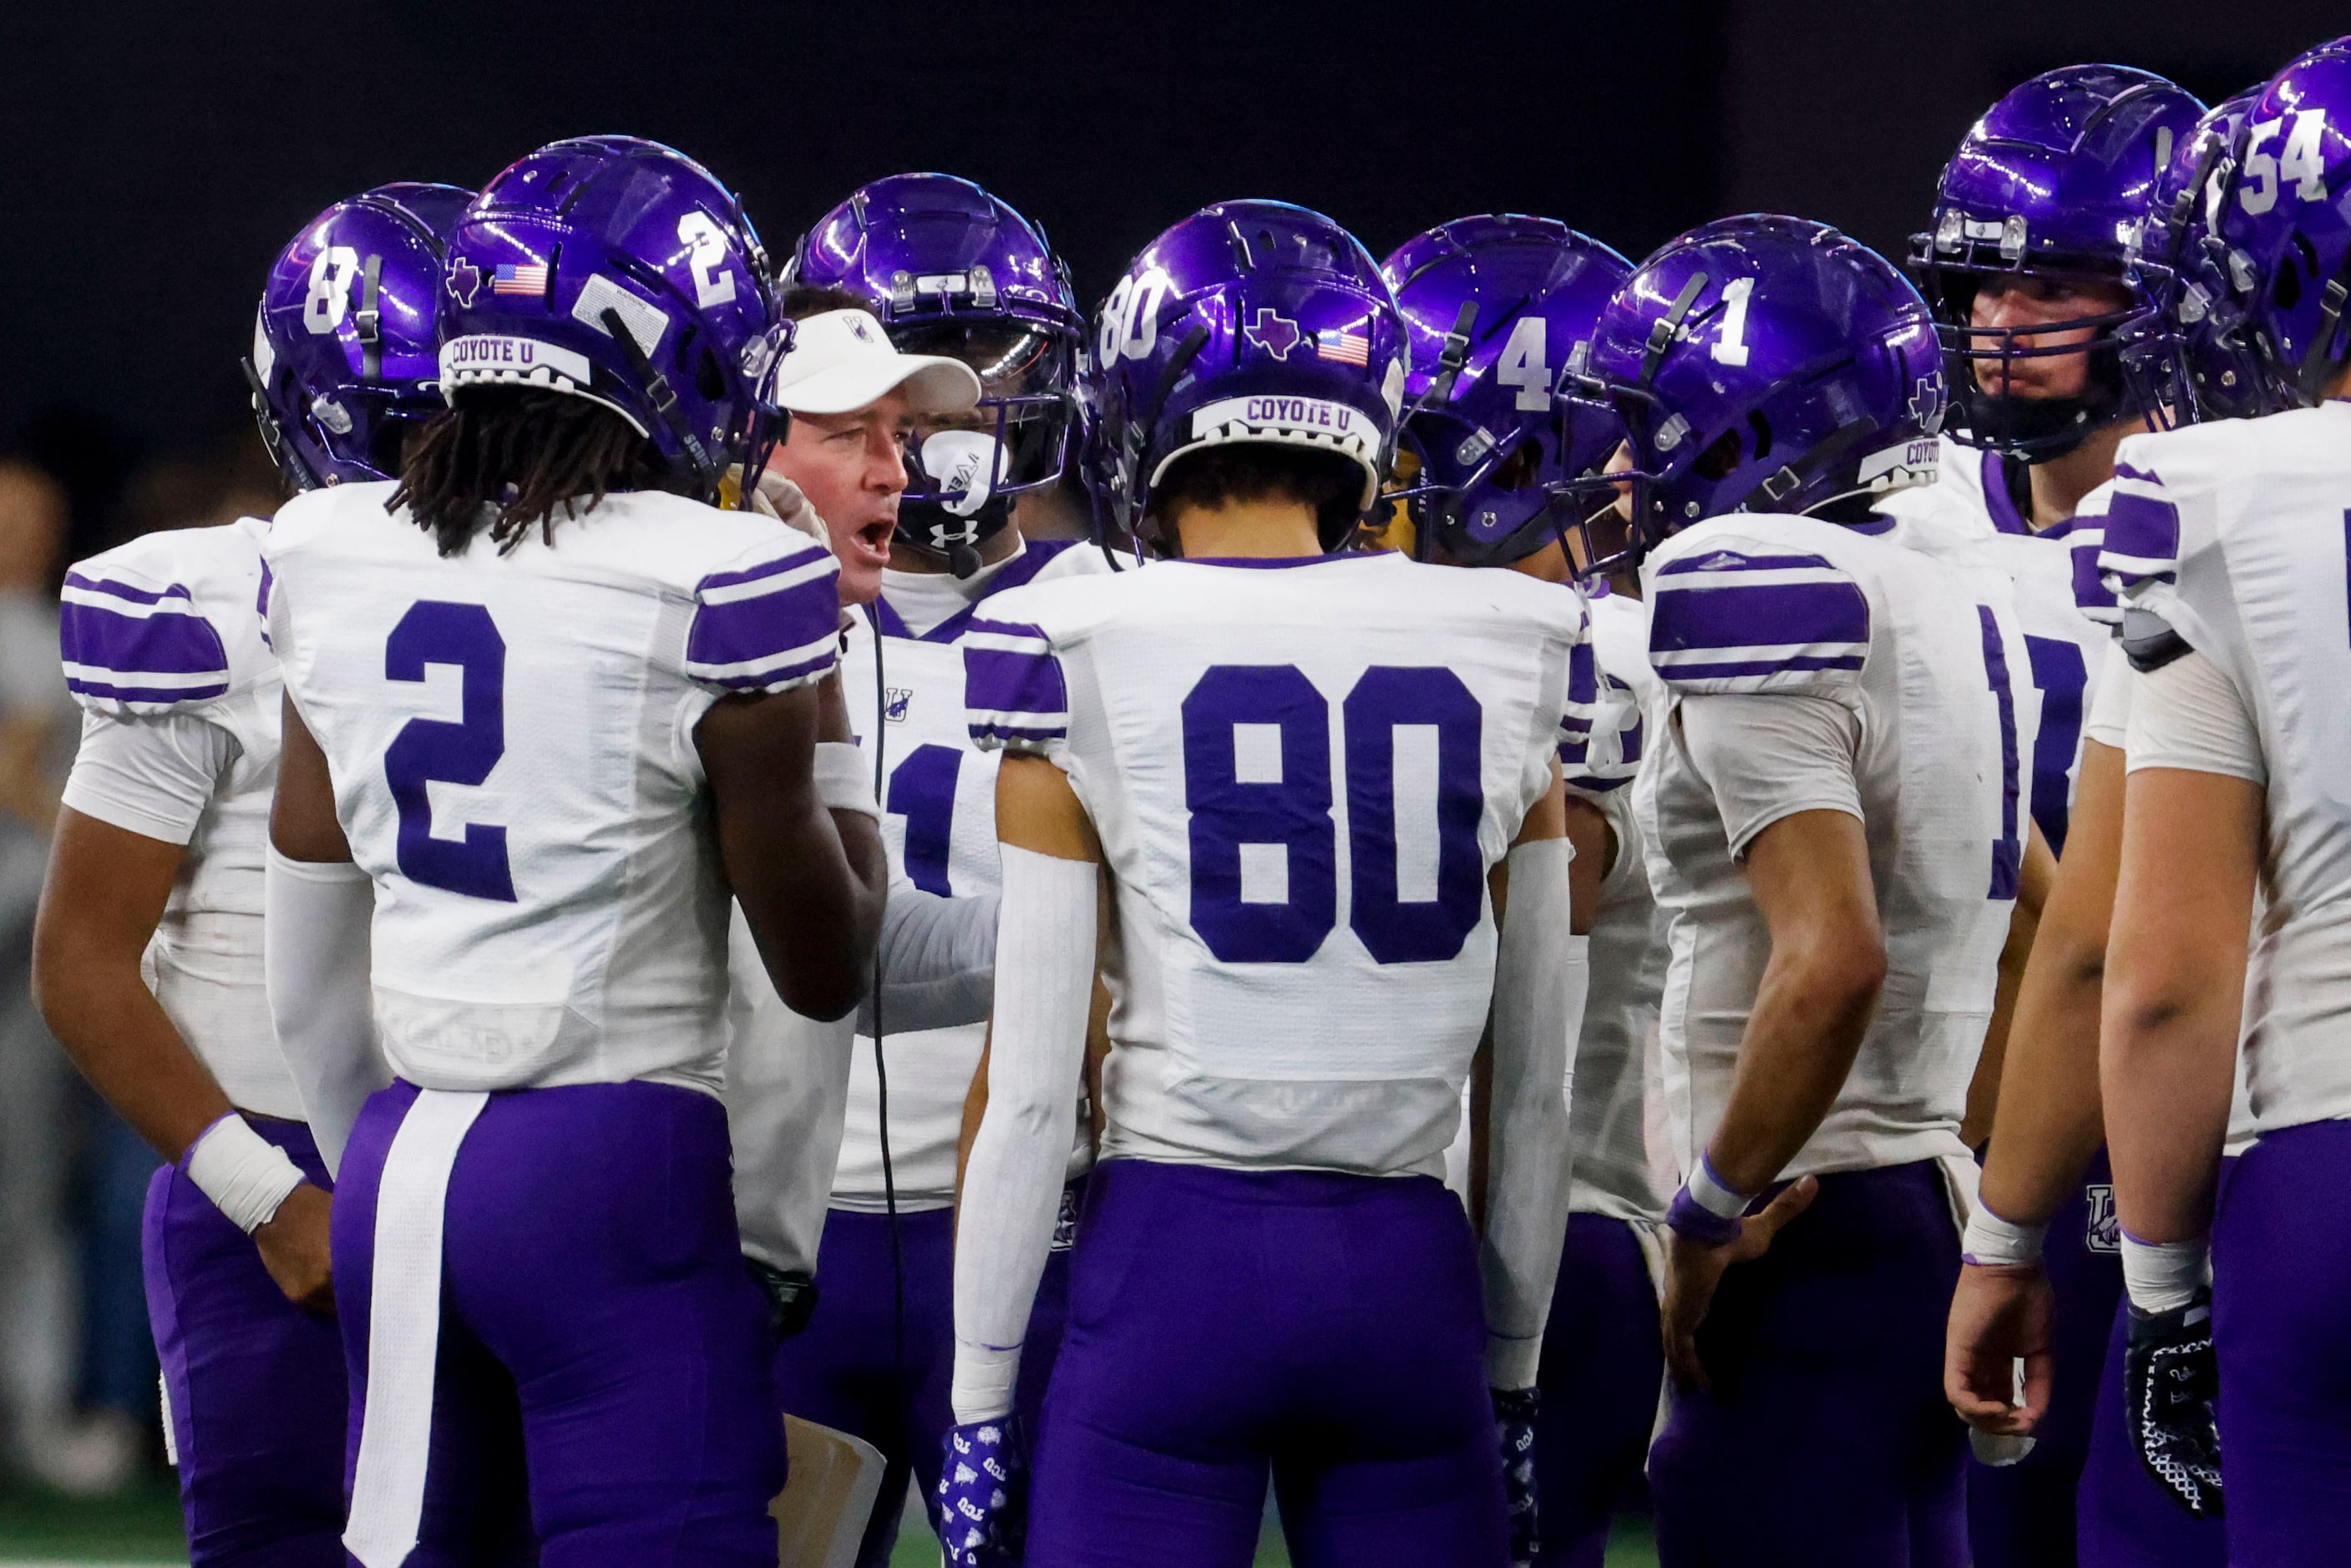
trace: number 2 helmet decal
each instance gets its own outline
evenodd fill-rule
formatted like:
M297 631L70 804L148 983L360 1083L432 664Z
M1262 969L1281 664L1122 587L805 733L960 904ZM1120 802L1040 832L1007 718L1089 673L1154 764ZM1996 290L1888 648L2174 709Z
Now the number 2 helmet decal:
M443 409L435 362L435 312L442 287L444 244L473 192L445 185L395 182L338 202L313 220L275 260L258 306L251 351L244 363L264 441L290 485L298 490L396 475L406 434Z
M1807 514L1843 501L1865 515L1871 496L1934 480L1946 389L1934 324L1917 290L1878 254L1824 224L1783 216L1749 215L1710 223L1671 242L1646 259L1614 296L1597 321L1583 389L1613 403L1626 425L1636 529L1646 544L1705 517L1742 510Z
M2351 359L2351 36L2307 50L2272 78L2245 113L2233 166L2220 194L2214 237L2229 283L2280 407L2315 404Z

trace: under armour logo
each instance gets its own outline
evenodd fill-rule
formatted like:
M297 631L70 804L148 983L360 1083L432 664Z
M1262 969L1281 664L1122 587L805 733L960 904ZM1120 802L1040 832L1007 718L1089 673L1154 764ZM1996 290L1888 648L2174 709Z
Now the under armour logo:
M446 275L446 287L461 306L471 307L479 288L483 275L481 271L462 255L453 259Z
M1908 412L1923 431L1930 436L1939 431L1945 410L1943 388L1932 379L1921 377L1916 384L1916 390L1908 404Z
M1287 356L1301 340L1301 328L1296 321L1280 315L1270 307L1259 307L1253 322L1245 325L1244 335L1248 341L1262 348L1278 360L1286 360Z

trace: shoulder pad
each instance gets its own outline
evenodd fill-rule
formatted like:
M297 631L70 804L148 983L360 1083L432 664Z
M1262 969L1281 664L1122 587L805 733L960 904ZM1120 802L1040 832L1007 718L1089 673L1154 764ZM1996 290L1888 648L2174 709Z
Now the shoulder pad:
M1852 575L1818 553L1728 540L1719 546L1695 549L1664 565L1649 581L1650 659L1659 679L1677 691L1712 693L1828 691L1851 686L1865 667L1871 634L1869 600Z
M83 708L114 718L148 715L204 704L266 675L273 666L256 614L263 576L257 523L153 534L77 564L68 571L60 597L60 651L68 691Z
M969 732L976 746L983 750L1004 748L1043 752L1067 737L1068 695L1062 670L1044 632L1038 626L1004 620L975 619L963 639Z

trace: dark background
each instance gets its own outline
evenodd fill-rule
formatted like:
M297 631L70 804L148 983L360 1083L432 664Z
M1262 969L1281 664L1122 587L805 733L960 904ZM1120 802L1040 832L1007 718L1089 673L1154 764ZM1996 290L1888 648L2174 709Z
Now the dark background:
M1202 203L1228 196L1275 196L1330 212L1381 254L1423 226L1478 210L1513 209L1562 217L1636 257L1681 229L1723 213L1770 207L1834 222L1894 254L1927 210L1936 172L1976 113L2017 79L2057 63L2106 57L2164 71L2209 99L2246 85L2351 20L2344 0L1981 0L1962 6L1832 0L1189 5L743 5L731 0L475 0L78 4L15 0L0 31L0 441L59 472L74 492L76 553L131 529L191 521L260 483L235 367L272 254L319 208L358 189L400 178L475 184L531 147L568 134L621 130L672 141L736 185L778 256L810 221L862 181L915 167L971 176L1042 223L1073 265L1089 306L1153 234Z

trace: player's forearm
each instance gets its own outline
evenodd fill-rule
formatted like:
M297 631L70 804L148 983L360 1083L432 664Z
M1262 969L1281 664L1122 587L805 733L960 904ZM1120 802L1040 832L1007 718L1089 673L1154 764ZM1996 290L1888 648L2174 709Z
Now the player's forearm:
M2198 1239L2209 1230L2215 1178L2228 1127L2241 992L2219 981L2195 989L2192 976L2146 976L2119 966L2109 983L2101 1059L2107 1142L2114 1171L2118 1218L2126 1232L2148 1241Z
M827 810L810 795L789 817L785 830L755 831L748 823L730 828L722 816L722 853L736 871L736 893L765 965L783 1001L796 1012L821 1022L840 1018L856 1005L868 987L888 891L887 860L873 820L857 812Z
M1981 1195L1996 1214L2019 1224L2043 1223L2063 1203L2104 1137L2103 1109L2098 1079L2099 1015L2105 961L2104 935L2056 923L2053 918L2041 927L2018 996L1981 1180Z
M1735 1191L1754 1194L1769 1185L1809 1140L1835 1101L1851 1070L1872 1014L1886 968L1882 949L1855 938L1850 947L1825 934L1795 949L1776 940L1740 1051L1731 1096L1706 1153L1716 1174Z
M45 916L35 952L33 984L43 1017L78 1070L106 1102L164 1158L176 1161L204 1129L233 1109L225 1094L180 1034L141 976L137 956L90 954Z

